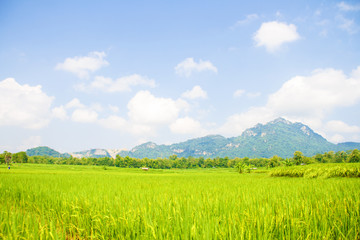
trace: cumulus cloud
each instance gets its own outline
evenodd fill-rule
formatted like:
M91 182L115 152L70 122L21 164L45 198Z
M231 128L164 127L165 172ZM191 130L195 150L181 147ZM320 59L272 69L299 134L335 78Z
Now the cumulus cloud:
M327 130L331 132L342 133L360 133L360 127L358 126L352 125L354 126L349 125L342 121L337 120L333 120L328 122L327 122L325 127L326 127Z
M18 126L31 129L39 129L48 125L51 115L50 108L54 98L47 95L42 90L40 85L36 86L22 85L18 83L12 78L8 78L0 82L0 125L5 126Z
M65 105L66 110L67 109L78 108L83 108L86 106L80 102L79 99L75 98L73 99Z
M295 41L299 39L300 37L294 24L288 24L281 22L275 21L267 22L263 23L259 29L255 34L253 38L256 43L257 47L264 46L268 52L274 52L278 50L282 45L286 43Z
M52 109L52 116L55 118L57 118L61 120L64 120L68 119L67 112L64 106L58 106L60 107L56 107Z
M65 71L70 72L76 75L80 78L88 78L90 73L100 69L101 68L109 64L105 59L106 55L104 52L96 52L96 51L88 54L88 56L76 56L72 58L66 58L64 62L62 63L58 63L55 68L57 70L61 70Z
M332 120L327 122L323 128L326 135L325 135L331 142L336 143L347 141L353 141L358 142L360 139L360 127L355 125L350 125L342 121L338 120Z
M207 93L199 86L197 85L192 88L192 89L185 92L181 95L183 98L192 99L202 98L205 99L207 98Z
M137 123L148 124L160 124L169 123L175 120L178 116L181 110L186 108L184 101L176 101L170 98L158 98L153 95L148 91L139 91L129 102L127 106L129 110L128 114L131 120Z
M281 115L286 114L292 116L311 116L322 119L327 113L338 107L351 106L360 100L360 78L356 79L347 77L342 71L329 68L316 70L309 76L297 76L284 83L282 87L276 92L270 95L266 106Z
M189 117L184 117L186 118L180 118L170 125L170 129L173 133L180 134L196 134L200 132L202 128L201 123Z
M132 87L139 86L155 87L155 81L144 76L138 75L139 74L135 74L127 76L126 76L113 80L111 78L107 78L102 76L96 76L94 81L92 82L88 85L83 84L76 87L80 90L86 91L97 90L98 90L111 93L114 92L120 92L131 91Z
M239 135L245 130L248 128L252 127L258 123L265 123L274 119L275 115L273 111L272 110L265 107L255 107L257 108L252 108L247 111L242 113L234 114L228 117L224 125L220 127L218 131L223 134L228 135L234 136Z
M194 72L198 72L209 71L216 73L217 73L218 70L217 69L210 61L207 61L199 60L199 63L195 62L193 58L186 58L186 59L178 64L175 68L175 70L176 74L181 75L188 77Z
M264 106L252 108L245 112L234 114L228 117L224 125L219 128L219 133L235 135L241 134L246 129L253 126L257 123L265 123L277 117L282 116L292 121L300 121L308 125L321 134L328 136L330 140L335 139L339 140L344 136L348 139L358 139L359 126L350 126L343 122L339 121L330 121L325 124L324 121L335 109L349 106L353 106L360 102L360 66L353 71L350 77L345 75L341 70L330 69L319 69L314 71L308 76L297 76L292 78L283 84L279 90L269 95L267 102Z
M356 79L360 79L360 66L359 66L354 70L352 71L351 76L352 78Z

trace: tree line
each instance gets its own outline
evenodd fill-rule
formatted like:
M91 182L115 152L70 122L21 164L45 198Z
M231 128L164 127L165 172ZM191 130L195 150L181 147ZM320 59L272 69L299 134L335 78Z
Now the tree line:
M180 158L176 155L169 156L168 158L159 158L155 159L143 158L144 159L133 158L128 156L124 157L117 155L115 159L108 157L97 158L87 157L80 158L68 157L34 156L27 156L26 152L11 153L6 151L0 155L0 164L25 163L50 164L83 165L89 165L112 166L123 168L134 168L147 167L157 169L164 169L179 168L183 169L196 168L231 168L238 167L241 165L255 167L253 168L264 167L271 168L279 166L284 166L299 165L317 163L331 163L354 162L360 162L360 152L357 148L353 150L334 152L332 151L321 154L317 154L311 157L304 156L302 152L296 151L292 158L282 158L276 155L270 158L250 158L246 157L242 158L237 157L232 159L225 157L208 158L200 157L182 157Z

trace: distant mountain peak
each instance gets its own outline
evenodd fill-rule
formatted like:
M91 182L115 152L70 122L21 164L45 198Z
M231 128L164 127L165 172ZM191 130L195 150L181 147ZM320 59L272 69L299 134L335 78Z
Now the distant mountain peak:
M292 122L282 117L278 117L280 118L277 118L274 120L268 123L271 124L284 123L289 125L294 123L292 123Z

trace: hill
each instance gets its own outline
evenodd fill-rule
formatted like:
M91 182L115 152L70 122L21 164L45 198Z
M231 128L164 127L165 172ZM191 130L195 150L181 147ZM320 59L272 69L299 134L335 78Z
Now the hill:
M298 122L294 123L283 118L279 118L265 124L258 124L252 128L247 129L239 137L226 138L220 135L211 135L199 138L192 139L182 142L169 145L158 145L152 142L148 142L137 146L129 151L123 150L93 149L79 152L71 153L72 157L110 157L115 158L117 154L124 157L127 156L137 158L150 158L152 159L168 157L175 154L179 157L202 157L207 158L222 157L226 156L232 158L238 157L263 158L268 158L277 155L284 158L292 157L295 151L301 151L304 155L309 156L330 151L344 151L357 148L360 149L360 143L349 142L336 144L331 143L321 136L313 131L310 127ZM27 150L28 156L37 155L59 156L60 153L47 147L39 147Z
M227 156L231 158L238 157L263 158L268 158L277 155L284 158L288 157L292 157L295 151L301 151L304 155L309 156L330 151L343 151L356 148L360 148L360 143L348 143L334 144L329 142L306 125L298 122L294 123L282 118L279 118L264 125L259 123L255 127L245 130L239 137L227 138L220 135L210 135L205 137L193 139L180 143L169 145L160 145L150 142L138 146L129 151L121 151L120 156L129 156L137 158L142 158L146 157L151 158L166 157L175 154L179 157L187 157L189 156L210 158Z
M26 154L29 156L43 156L60 157L70 157L70 154L66 153L63 154L57 151L46 146L41 146L39 147L33 148L26 150Z

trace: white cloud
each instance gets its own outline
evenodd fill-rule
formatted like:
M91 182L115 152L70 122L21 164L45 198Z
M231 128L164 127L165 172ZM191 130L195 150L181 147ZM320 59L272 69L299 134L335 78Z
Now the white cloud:
M86 106L82 104L79 100L80 99L75 98L73 99L65 105L66 110L67 109L78 108L83 108Z
M54 97L49 97L42 90L40 85L37 86L21 85L12 78L8 78L0 82L0 125L7 126L18 126L31 129L39 129L48 125L51 116L50 109Z
M202 131L202 127L200 122L193 119L189 117L184 117L186 118L180 118L170 125L170 129L173 133L180 134L196 134Z
M267 107L274 110L277 113L281 115L285 114L296 117L309 117L309 116L322 119L329 112L338 107L351 106L360 100L360 78L349 78L341 71L337 70L331 69L322 69L316 70L309 76L297 76L284 83L282 87L276 92L270 95L268 100Z
M120 92L131 91L131 88L135 86L140 86L155 87L155 81L144 76L138 75L139 74L134 74L128 76L122 77L115 80L101 76L96 76L94 81L89 84L88 86L83 84L77 86L78 90L87 91L96 90L100 90L106 92Z
M297 76L285 82L279 90L269 96L267 103L264 106L252 108L246 112L234 114L229 117L223 126L219 128L218 132L225 134L234 136L242 133L245 129L253 126L257 123L265 123L277 117L281 116L293 121L299 121L308 125L317 132L325 136L330 136L329 139L334 139L338 141L344 136L348 139L354 140L359 139L360 126L350 126L340 121L330 121L324 124L324 120L328 117L331 112L340 107L353 106L360 102L360 67L359 67L351 73L351 77L346 76L342 71L333 69L320 69L313 71L310 76Z
M224 125L219 128L218 132L219 132L223 134L231 136L235 136L239 135L245 130L248 128L252 127L258 123L265 123L274 119L275 117L274 113L272 110L265 107L255 107L257 108L252 108L246 112L232 115L228 117Z
M238 98L242 96L243 96L243 95L245 92L245 90L241 89L239 89L235 91L233 95L234 98Z
M360 133L360 127L355 125L351 126L342 121L337 120L334 120L327 122L325 127L328 131L332 132L341 133Z
M70 72L76 75L80 78L88 78L90 73L100 69L100 68L109 64L105 59L106 55L104 52L96 52L96 51L88 54L88 56L76 56L72 58L66 58L64 62L62 63L58 63L55 68L57 70L61 70L65 71Z
M73 110L72 114L71 115L71 120L75 122L86 123L94 123L98 121L98 112L102 112L103 108L100 103L94 103L89 106L87 106L80 102L79 98L74 98L63 107L64 111L69 110ZM60 116L62 110L58 110Z
M355 5L351 5L347 3L343 2L339 2L341 3L337 4L337 6L340 10L345 11L359 11L360 9L360 4Z
M76 122L85 123L93 123L97 121L98 116L97 112L91 109L86 109L86 108L84 109L77 109L73 112L71 117L72 121Z
M356 79L360 79L360 66L359 66L354 70L352 71L351 76L352 78Z
M343 136L339 134L334 134L336 135L331 136L329 139L330 142L337 143L344 142L345 139L344 136Z
M207 93L199 86L197 85L192 88L192 89L185 92L181 95L183 98L192 99L202 98L205 99L207 98Z
M59 119L64 120L68 119L67 113L65 107L63 106L58 106L60 107L56 107L52 109L52 115L54 118L58 118Z
M139 91L129 102L127 106L129 110L128 114L131 120L136 123L145 124L162 124L171 122L175 120L178 116L181 110L186 108L184 101L176 101L172 99L168 98L158 98L153 95L148 91Z
M217 73L217 68L209 61L204 61L200 60L198 61L200 62L196 63L193 58L186 58L186 59L178 64L175 68L175 70L176 74L181 75L188 77L194 72L213 71L211 72Z
M294 24L288 24L281 22L275 21L267 22L263 23L259 29L255 34L253 38L255 41L257 46L264 46L268 52L274 52L278 50L284 43L292 42L298 40L300 37Z

